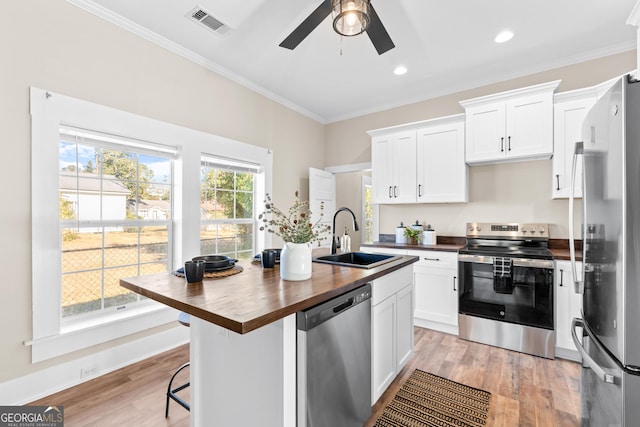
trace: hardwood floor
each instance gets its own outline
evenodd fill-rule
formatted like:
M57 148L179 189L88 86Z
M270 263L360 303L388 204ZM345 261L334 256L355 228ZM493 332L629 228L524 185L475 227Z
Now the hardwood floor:
M560 359L550 360L462 340L454 336L420 328L415 328L415 354L374 407L371 419L365 426L373 426L384 407L393 397L402 384L416 368L474 387L484 389L492 394L487 426L579 426L579 364ZM64 405L66 426L119 426L123 425L148 426L189 426L189 413L172 400L169 418L164 419L165 391L172 373L190 356L186 345L31 403L33 405ZM180 384L188 379L186 374L175 383ZM188 389L181 392L188 402Z
M467 385L485 390L492 393L487 425L508 427L521 426L579 426L580 403L579 392L580 364L560 359L550 360L463 340L454 336L420 328L415 328L415 339L414 355L389 388L374 406L372 416L365 427L373 426L387 403L392 400L399 388L415 369L420 369Z

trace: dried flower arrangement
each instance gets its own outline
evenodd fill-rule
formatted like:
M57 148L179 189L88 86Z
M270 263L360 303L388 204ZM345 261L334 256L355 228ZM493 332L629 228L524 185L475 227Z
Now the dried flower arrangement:
M300 199L298 190L295 193L296 200L286 213L277 208L273 203L270 195L267 194L264 202L265 206L265 211L259 215L258 219L264 223L259 228L261 231L266 230L280 237L286 242L296 243L319 242L328 238L325 234L330 231L330 226L320 223L324 213L324 205L321 203L320 212L320 216L315 224L311 223L311 215L308 202ZM267 218L270 214L271 218Z

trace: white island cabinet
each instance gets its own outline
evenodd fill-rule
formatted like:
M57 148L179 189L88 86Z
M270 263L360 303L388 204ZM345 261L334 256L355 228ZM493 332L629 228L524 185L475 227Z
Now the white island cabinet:
M372 281L372 388L371 405L375 403L392 382L413 353L413 267L406 267Z
M560 81L546 83L459 102L465 108L466 126L466 163L473 164L508 162L551 158L553 151L553 93Z

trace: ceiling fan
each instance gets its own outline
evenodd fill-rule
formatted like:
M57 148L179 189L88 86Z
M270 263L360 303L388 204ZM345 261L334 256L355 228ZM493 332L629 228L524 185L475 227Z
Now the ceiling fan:
M388 33L379 18L370 0L324 0L292 33L281 42L279 46L293 50L329 15L333 13L333 28L339 35L352 36L366 32L377 51L380 55L395 47Z

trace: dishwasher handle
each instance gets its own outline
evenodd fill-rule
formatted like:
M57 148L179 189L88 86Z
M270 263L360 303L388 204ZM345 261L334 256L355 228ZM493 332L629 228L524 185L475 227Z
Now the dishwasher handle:
M354 300L353 296L341 304L338 305L333 308L333 313L336 314L352 306L354 301Z

